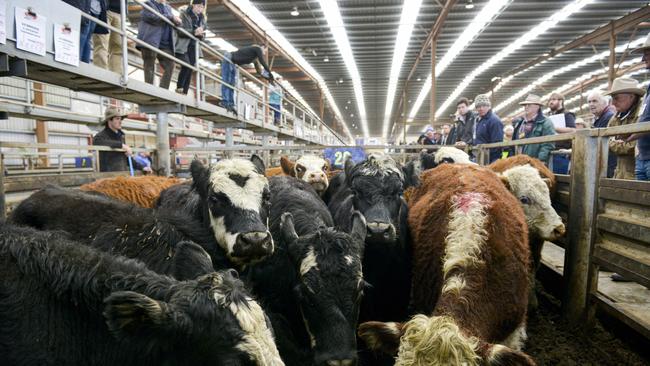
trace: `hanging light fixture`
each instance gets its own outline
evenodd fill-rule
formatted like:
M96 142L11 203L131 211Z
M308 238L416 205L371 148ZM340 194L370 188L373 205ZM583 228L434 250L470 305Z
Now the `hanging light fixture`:
M471 0L467 0L467 2L465 6L466 9L473 9L474 7L473 1Z
M326 55L324 59L323 58L323 62L327 62L325 63L329 62L329 59L327 55Z
M295 17L299 16L300 14L298 10L297 6L294 6L291 11L290 14Z

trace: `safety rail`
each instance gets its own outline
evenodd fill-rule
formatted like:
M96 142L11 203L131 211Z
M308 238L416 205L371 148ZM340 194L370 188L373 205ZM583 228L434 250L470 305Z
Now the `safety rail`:
M626 286L637 286L642 289L650 286L650 182L624 180L607 178L608 141L611 136L628 135L635 133L650 133L650 122L597 129L581 129L569 134L548 136L476 146L481 161L485 162L489 149L572 140L572 150L560 152L571 157L572 163L569 175L557 174L557 186L553 201L555 208L567 223L567 237L555 243L564 248L564 260L562 273L563 283L562 310L564 317L576 324L591 324L597 309L612 315L650 340L650 321L647 317L650 301L646 299L639 303L630 303L630 296L617 296L614 287L599 280L599 267L609 271L614 271L635 282Z
M213 82L216 87L223 85L223 80L209 69L199 63L195 66L187 64L171 55L162 54L171 58L180 65L186 66L195 71L200 92L195 94L195 98L179 94L140 82L133 83L129 78L129 43L148 48L126 29L126 14L122 14L122 28L118 29L98 19L75 10L74 14L104 26L122 37L123 55L122 72L121 76L94 66L81 63L77 68L52 61L53 52L48 49L46 58L14 48L15 40L12 34L8 34L6 45L0 45L0 56L4 57L3 64L10 65L26 61L28 65L34 65L33 70L29 69L31 79L47 82L51 81L55 84L127 101L149 107L149 113L159 112L163 109L170 109L169 113L180 113L201 118L219 123L224 127L244 128L259 132L279 134L292 138L302 139L310 143L323 141L320 137L326 135L336 139L341 139L334 131L306 108L297 104L290 98L283 99L292 106L289 110L297 112L289 121L296 120L299 126L303 122L299 118L305 118L304 124L312 127L318 126L319 132L310 134L320 138L315 141L311 141L300 133L300 126L290 129L278 128L268 121L268 114L260 121L231 116L221 108L207 101L205 97L208 93L202 86L202 81L208 80ZM258 105L256 109L261 111L260 104L267 112L269 107L265 99L266 93L260 99L254 93L231 85L242 95L249 95ZM191 39L198 42L200 50L219 59L223 58L222 54L206 43L189 34ZM49 5L32 0L21 3L10 0L7 5L32 6L35 11L48 8ZM240 74L252 82L263 84L262 90L266 92L266 85L240 67ZM46 67L59 73L48 73ZM159 49L151 49L156 53L161 53ZM88 79L80 82L75 80L82 78ZM182 29L177 29L178 32L187 32ZM96 83L89 82L97 79Z

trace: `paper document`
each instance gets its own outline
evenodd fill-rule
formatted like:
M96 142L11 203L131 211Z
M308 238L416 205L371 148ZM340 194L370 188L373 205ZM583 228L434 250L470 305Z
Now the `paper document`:
M549 119L553 124L555 128L565 128L566 126L565 116L564 113L559 113L561 114L552 115L548 117Z
M78 31L73 29L68 26L54 23L54 38L55 60L67 64L75 66L79 66L79 46L80 36Z
M41 14L38 14L19 7L15 7L16 43L16 48L43 56L46 54L46 17Z

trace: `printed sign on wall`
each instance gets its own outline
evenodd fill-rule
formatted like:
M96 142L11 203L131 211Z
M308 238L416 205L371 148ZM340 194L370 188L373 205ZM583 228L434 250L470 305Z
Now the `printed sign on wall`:
M365 150L360 147L345 147L343 148L326 148L324 151L324 157L330 161L332 168L337 169L343 169L346 160L350 157L355 164L359 163L366 158Z
M46 17L40 14L37 14L31 10L15 7L16 44L16 48L43 56L46 54Z

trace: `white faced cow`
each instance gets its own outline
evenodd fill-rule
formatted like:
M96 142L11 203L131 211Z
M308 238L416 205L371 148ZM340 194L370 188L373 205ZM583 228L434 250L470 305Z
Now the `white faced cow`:
M316 155L305 155L293 162L285 156L281 157L281 166L284 174L296 177L308 183L321 195L326 191L329 185L328 173L330 168L330 164L328 160Z

